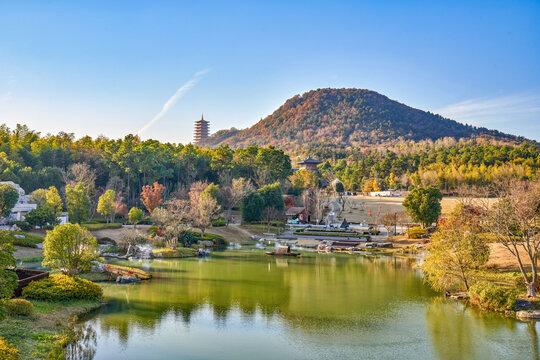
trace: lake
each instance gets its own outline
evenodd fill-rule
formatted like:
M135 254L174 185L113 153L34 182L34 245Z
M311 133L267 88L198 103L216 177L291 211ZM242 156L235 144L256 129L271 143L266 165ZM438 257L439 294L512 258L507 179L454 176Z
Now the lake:
M299 258L268 257L261 250L243 249L215 252L208 258L120 261L116 263L139 267L153 273L153 280L130 285L104 284L104 297L108 304L84 322L88 332L80 345L88 358L103 359L396 359L536 359L539 350L536 323L525 323L493 313L483 313L454 301L446 300L423 283L421 275L413 266L414 259L385 256L327 254L306 254Z

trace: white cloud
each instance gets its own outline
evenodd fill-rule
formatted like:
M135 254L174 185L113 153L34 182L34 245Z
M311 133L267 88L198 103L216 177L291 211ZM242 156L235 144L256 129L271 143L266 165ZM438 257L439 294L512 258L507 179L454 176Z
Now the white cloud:
M159 113L154 116L150 121L137 132L139 136L147 130L158 120L165 115L168 110L181 98L185 95L186 92L196 85L199 80L201 76L209 72L211 70L207 69L202 71L198 72L188 81L184 84L177 90L173 96L171 96L163 106Z
M511 123L515 121L533 121L538 122L540 119L540 95L534 94L516 94L492 98L477 98L455 103L433 111L445 117L474 125L483 126L500 123Z

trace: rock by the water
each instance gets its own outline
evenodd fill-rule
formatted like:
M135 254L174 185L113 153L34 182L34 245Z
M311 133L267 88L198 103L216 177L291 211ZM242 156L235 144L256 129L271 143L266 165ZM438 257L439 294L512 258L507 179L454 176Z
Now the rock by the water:
M132 283L140 281L141 280L135 277L125 276L119 276L116 278L116 282L119 283Z
M540 319L540 310L523 310L521 311L517 311L516 313L516 317L520 319Z
M533 309L532 303L530 301L523 299L518 299L516 300L515 309L516 311L525 310L529 310Z
M137 247L137 248L136 252L134 256L137 258L144 259L153 259L154 257L154 255L153 250L147 247Z

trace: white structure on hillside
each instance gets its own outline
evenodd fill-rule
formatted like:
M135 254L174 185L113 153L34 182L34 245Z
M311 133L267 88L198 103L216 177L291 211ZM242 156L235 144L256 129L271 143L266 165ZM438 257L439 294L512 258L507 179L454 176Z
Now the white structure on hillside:
M1 219L0 222L5 224L11 221L22 221L29 212L37 208L37 204L30 203L31 195L26 195L24 189L17 184L12 181L1 181L0 184L7 184L13 186L17 190L19 194L19 198L13 209L12 209L9 217Z

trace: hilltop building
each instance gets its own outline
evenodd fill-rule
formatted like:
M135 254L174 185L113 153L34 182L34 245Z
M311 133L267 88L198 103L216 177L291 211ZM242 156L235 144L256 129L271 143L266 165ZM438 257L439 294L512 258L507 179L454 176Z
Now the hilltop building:
M201 119L196 121L195 124L194 139L194 143L198 143L208 138L209 134L209 121L204 120L203 116L201 116Z
M304 169L309 171L318 172L318 165L322 163L322 161L314 159L310 157L308 157L308 158L302 161L296 163L300 165L300 169Z

